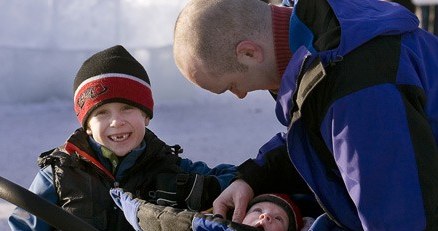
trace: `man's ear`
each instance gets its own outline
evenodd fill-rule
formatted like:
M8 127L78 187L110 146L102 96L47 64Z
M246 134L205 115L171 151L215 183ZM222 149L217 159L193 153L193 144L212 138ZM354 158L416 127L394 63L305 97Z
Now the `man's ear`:
M259 63L263 62L264 58L263 50L261 46L255 42L251 40L244 40L240 42L239 42L236 47L236 53L237 59L240 63L248 65L255 62L255 63Z

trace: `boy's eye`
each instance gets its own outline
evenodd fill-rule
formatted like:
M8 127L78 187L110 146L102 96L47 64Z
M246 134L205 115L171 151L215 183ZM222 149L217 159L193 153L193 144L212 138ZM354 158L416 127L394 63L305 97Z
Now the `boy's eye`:
M283 218L280 216L276 216L275 219L281 222L283 221Z
M98 116L102 115L107 114L107 111L105 110L97 110L94 114L94 116Z

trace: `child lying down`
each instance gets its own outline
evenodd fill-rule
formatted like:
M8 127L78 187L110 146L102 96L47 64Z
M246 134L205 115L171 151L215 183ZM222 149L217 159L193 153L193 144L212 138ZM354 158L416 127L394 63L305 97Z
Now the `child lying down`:
M126 218L135 229L141 231L166 231L170 230L175 231L254 231L258 230L271 231L301 231L308 230L314 219L309 217L302 217L299 209L287 194L262 194L255 197L249 204L247 213L242 224L236 223L211 214L204 213L157 205L139 199L133 198L131 193L125 192L121 188L117 188L110 191L111 196L116 203L124 212Z

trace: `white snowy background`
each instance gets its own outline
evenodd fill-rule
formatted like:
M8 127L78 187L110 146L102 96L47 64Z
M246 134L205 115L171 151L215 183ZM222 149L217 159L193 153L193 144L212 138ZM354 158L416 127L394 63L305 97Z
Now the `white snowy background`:
M211 166L221 163L238 164L249 158L256 156L259 147L272 137L275 133L284 129L276 120L274 110L274 102L268 92L255 92L248 95L243 101L228 93L219 96L212 94L194 86L182 77L173 62L171 45L174 21L187 0L162 1L142 0L0 0L0 172L0 176L27 188L38 170L36 163L38 155L63 143L70 134L79 126L72 108L72 87L74 75L84 60L94 53L117 44L123 45L145 66L150 78L156 105L150 127L160 138L170 144L180 144L184 149L183 157L205 161ZM15 206L0 199L0 230L9 230L7 219Z

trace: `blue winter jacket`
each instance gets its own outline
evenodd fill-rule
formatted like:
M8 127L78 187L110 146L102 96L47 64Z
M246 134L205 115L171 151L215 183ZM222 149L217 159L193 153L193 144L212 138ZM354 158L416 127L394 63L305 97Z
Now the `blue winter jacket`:
M179 166L182 172L215 176L219 183L222 191L230 184L231 180L235 178L236 172L236 167L229 164L220 164L211 169L205 162L199 161L194 162L189 159L177 157L180 159ZM49 166L42 168L35 177L29 189L29 190L54 204L58 204L59 200L54 183L53 167ZM39 231L52 230L52 227L48 224L34 215L29 213L22 209L17 207L14 212L9 218L9 225L12 231L36 230ZM131 151L120 163L116 171L113 175L115 182L121 182L129 170L140 163L139 159L143 156L148 145L144 140L139 147ZM110 161L102 155L101 145L99 144L90 137L88 137L88 143L97 156L100 165L108 171L111 169ZM145 171L149 171L149 175L155 174L147 169L146 168ZM151 131L146 134L150 136Z
M289 39L290 49L293 55L282 78L281 86L276 97L276 114L279 121L287 128L287 132L278 134L262 147L257 158L238 167L243 179L249 183L256 193L269 190L263 184L284 173L282 163L268 156L267 152L282 145L287 145L287 152L295 168L304 180L314 193L325 213L314 225L314 230L438 230L438 38L419 28L416 16L397 4L374 0L298 0L295 4L290 21Z

